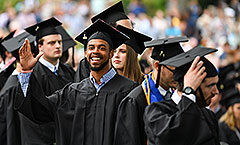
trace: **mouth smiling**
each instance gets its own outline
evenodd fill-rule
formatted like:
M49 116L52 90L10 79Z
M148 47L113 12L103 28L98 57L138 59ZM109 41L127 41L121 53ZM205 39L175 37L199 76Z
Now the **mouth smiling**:
M102 57L100 55L96 55L94 56L90 56L90 61L93 63L99 63L101 61Z

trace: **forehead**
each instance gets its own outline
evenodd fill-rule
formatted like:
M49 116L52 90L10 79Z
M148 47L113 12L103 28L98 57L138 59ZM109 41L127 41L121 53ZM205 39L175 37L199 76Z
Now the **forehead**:
M218 76L214 76L216 77L210 77L205 79L203 83L206 84L208 84L217 83L219 79Z
M60 40L62 39L62 36L59 34L55 34L51 35L48 35L41 38L45 40L45 41L49 41Z
M88 43L88 45L103 45L101 44L108 46L109 46L108 42L102 39L91 39Z

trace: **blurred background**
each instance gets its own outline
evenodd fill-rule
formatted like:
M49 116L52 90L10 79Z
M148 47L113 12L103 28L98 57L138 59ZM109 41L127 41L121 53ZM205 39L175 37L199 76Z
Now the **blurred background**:
M173 36L185 35L190 38L190 42L184 44L184 49L187 50L195 46L200 45L216 48L219 50L216 54L210 55L209 58L213 60L216 67L222 67L232 63L239 62L240 58L240 42L239 38L240 32L240 18L239 14L240 8L240 4L238 0L122 0L124 5L125 11L134 23L134 29L150 36L154 39ZM46 19L52 16L56 17L63 22L65 28L73 38L91 23L90 18L112 4L118 2L118 0L7 0L0 0L0 37L6 36L10 31L17 30L16 35L22 32L24 28L31 25ZM76 64L83 56L83 48L79 43L75 49Z

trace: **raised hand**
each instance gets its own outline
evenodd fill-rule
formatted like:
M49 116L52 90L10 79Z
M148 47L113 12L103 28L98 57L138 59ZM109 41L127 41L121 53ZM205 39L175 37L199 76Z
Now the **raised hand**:
M205 71L205 67L202 67L203 63L204 62L200 61L199 62L200 58L199 56L195 58L191 66L187 72L184 77L184 88L186 87L190 87L196 91L196 90L200 85L204 78L205 78L207 74L207 73L203 71Z
M31 71L32 69L33 68L40 57L41 56L43 55L43 52L39 52L39 53L36 57L35 59L33 56L33 54L32 54L30 45L29 40L26 39L19 51L20 63L22 67L22 71Z

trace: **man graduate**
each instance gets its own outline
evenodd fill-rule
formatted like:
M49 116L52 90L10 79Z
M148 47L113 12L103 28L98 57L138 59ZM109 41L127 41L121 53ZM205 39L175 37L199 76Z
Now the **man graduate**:
M58 31L57 27L61 26L61 22L53 17L51 18L31 26L25 29L28 32L34 36L36 36L37 47L42 55L39 60L34 66L32 74L36 79L35 84L37 83L41 88L45 96L51 95L55 91L63 88L67 83L73 82L74 78L74 71L70 68L61 63L59 59L62 55L63 51L74 45L75 43L71 37L65 37L68 35L66 32ZM52 121L45 124L40 125L33 122L24 116L20 116L20 121L22 128L21 133L22 131L22 144L52 144L56 142L55 137L55 125ZM71 46L67 45L69 40L73 42Z
M46 123L54 121L56 128L56 133L57 145L105 145L112 145L113 141L116 118L117 110L118 106L123 98L136 86L136 83L128 79L117 74L115 70L109 66L109 60L113 54L113 50L126 41L128 38L119 31L100 20L98 20L87 28L79 35L75 39L87 46L86 49L85 55L91 67L90 77L85 79L80 82L66 85L64 88L56 92L47 98L43 92L41 86L37 82L35 76L28 73L20 73L19 80L23 89L19 88L17 98L15 104L16 108L25 115L34 121L40 123ZM37 60L33 58L29 51L28 41L26 41L20 51L20 62L23 67L22 70L28 72L32 69ZM28 85L27 91L24 91L24 85Z
M213 112L205 107L209 105L212 97L219 93L216 85L218 81L218 75L216 69L213 64L204 57L203 56L209 53L216 51L216 49L208 48L197 47L183 54L179 55L160 63L166 65L170 65L176 67L174 74L174 78L178 83L177 89L172 96L171 100L165 100L157 103L153 103L145 108L144 119L146 133L149 139L149 144L160 145L219 145L218 128L218 124Z
M115 145L119 145L123 144L128 145L147 145L147 138L144 129L143 115L145 107L153 102L158 102L167 99L165 96L169 98L171 94L170 90L173 94L173 90L170 88L175 88L177 83L173 79L173 73L174 67L168 66L163 66L159 65L159 62L163 61L172 57L176 55L184 52L180 45L180 42L184 42L188 41L187 37L177 37L173 38L169 38L150 41L145 43L145 47L154 47L151 57L154 59L154 71L146 75L144 80L141 85L137 87L132 91L128 95L121 103L119 108L116 126L115 141ZM155 87L158 83L157 88Z
M126 27L130 29L133 29L132 23L126 15L123 7L122 1L119 1L119 2L104 10L102 12L91 18L92 23L96 22L99 18L100 19L109 24L115 27L118 25L121 25ZM88 77L89 77L90 71L90 67L88 63L87 58L84 57L80 62L79 64L76 72L74 81L77 82L79 82L84 79ZM84 47L84 51L86 51L85 45Z

